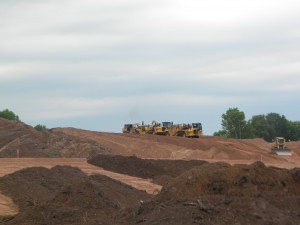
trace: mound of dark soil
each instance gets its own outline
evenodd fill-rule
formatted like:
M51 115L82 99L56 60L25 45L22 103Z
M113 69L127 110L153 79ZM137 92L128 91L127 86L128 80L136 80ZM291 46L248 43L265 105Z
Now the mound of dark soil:
M69 135L59 132L52 132L51 130L47 130L40 132L29 126L23 123L0 118L0 157L16 157L17 150L20 150L19 155L21 157L86 157L98 154L109 154L110 152L108 148L95 141Z
M224 225L232 224L287 225L300 224L300 170L285 170L265 167L262 163L256 163L248 166L244 165L231 166L224 163L217 163L215 164L204 164L203 166L197 167L175 178L167 185L163 188L161 193L153 200L140 206L134 210L123 214L122 218L119 224L127 224L121 221L125 221L130 224L159 224L163 225L190 224L203 224Z
M13 201L19 206L20 212L17 216L2 218L2 224L76 224L114 224L114 218L124 209L140 204L140 200L144 201L150 198L146 192L140 191L104 176L87 176L77 168L57 166L51 169L41 168L30 168L22 170L10 175L0 178L0 188L1 192L8 196L12 197Z
M107 170L115 172L143 178L148 178L153 179L155 183L162 184L166 184L170 179L180 175L180 174L189 170L195 167L206 163L205 161L197 160L186 161L184 160L163 160L145 159L141 159L134 156L129 157L125 156L117 155L98 155L88 160L88 163L101 167Z

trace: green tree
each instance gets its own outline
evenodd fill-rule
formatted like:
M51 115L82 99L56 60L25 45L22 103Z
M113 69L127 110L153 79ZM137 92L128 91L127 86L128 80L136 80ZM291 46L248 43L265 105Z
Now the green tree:
M0 117L10 120L20 121L18 115L17 115L13 112L7 109L6 109L2 111L0 111Z
M287 134L286 139L294 141L300 140L300 121L288 121L287 124Z
M254 133L254 130L250 121L250 119L245 125L242 130L242 138L247 139L251 138L255 138L256 137Z
M44 125L39 124L34 127L34 128L39 131L43 131L47 129L45 125Z
M222 127L225 132L227 137L236 138L241 138L242 136L242 132L244 128L246 123L245 118L245 114L237 108L229 108L224 115L223 113L222 116Z
M254 138L255 137L266 138L268 135L268 129L267 131L268 124L265 115L254 115L249 121L250 125L251 124L253 131Z
M270 141L275 137L281 136L286 137L287 135L287 131L288 121L284 116L277 113L269 113L265 116L267 123L267 136L264 137L265 140Z
M225 130L221 130L217 132L214 132L213 136L227 137L227 134Z

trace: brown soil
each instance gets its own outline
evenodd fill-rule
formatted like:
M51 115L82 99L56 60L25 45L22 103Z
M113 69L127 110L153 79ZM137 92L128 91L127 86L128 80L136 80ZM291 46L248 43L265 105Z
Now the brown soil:
M87 140L80 137L75 137L59 132L54 133L50 130L47 130L40 132L29 126L23 123L7 120L0 117L0 157L17 157L17 150L19 150L19 156L22 157L87 157L96 154L107 154L111 151L99 143L91 140Z
M99 155L88 160L88 163L98 166L106 170L112 171L129 175L129 176L140 177L146 179L151 179L156 183L162 185L166 184L169 180L195 167L206 163L205 161L197 160L183 161L185 160L163 160L145 159L141 159L134 156L129 157L117 155Z
M113 224L117 225L140 224L174 225L179 224L223 225L228 224L289 225L300 224L300 170L296 168L288 170L264 166L268 165L287 168L300 167L300 142L290 142L286 144L294 151L292 157L281 157L270 153L272 144L259 139L241 140L202 136L198 139L190 139L178 137L166 137L151 135L137 135L97 132L68 128L59 128L43 132L39 132L24 124L0 119L0 157L15 157L16 150L20 149L20 157L56 157L58 158L0 158L0 187L0 210L5 209L7 214L2 213L0 224L7 225L41 224L45 225L60 224ZM87 164L85 159L59 157L88 157L91 164ZM159 193L160 185L164 186ZM154 193L158 195L150 195L146 193Z
M2 224L102 224L108 221L113 221L122 210L138 204L142 201L148 200L151 197L143 191L140 191L105 176L97 175L88 176L77 168L62 166L57 166L51 169L43 168L28 168L0 178L0 190L6 195L11 196L13 200L19 207L20 213L15 216L2 218Z
M224 225L233 224L284 225L288 225L300 224L300 169L289 170L270 168L266 167L261 162L250 165L239 165L231 166L225 163L205 164L186 172L175 178L167 185L163 188L161 193L152 200L123 214L120 219L119 224L146 224L144 225L156 224L160 225L199 224Z
M231 164L235 164L239 163L248 164L258 161L261 161L268 165L286 168L300 167L300 141L287 143L287 146L292 149L293 155L288 157L278 156L271 153L272 143L269 143L261 139L247 139L243 140L233 139L228 139L219 137L203 136L198 139L191 139L179 137L170 137L151 135L120 134L89 131L71 128L59 128L53 130L54 133L61 132L70 135L79 137L98 142L110 150L111 153L116 155L135 156L142 158L182 160L203 160L213 162L223 161Z

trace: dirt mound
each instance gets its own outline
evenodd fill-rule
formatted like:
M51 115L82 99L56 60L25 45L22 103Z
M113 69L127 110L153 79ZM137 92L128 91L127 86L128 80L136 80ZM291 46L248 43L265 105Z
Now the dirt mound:
M19 156L22 157L87 157L96 154L107 154L111 151L99 143L94 141L57 132L55 133L50 130L40 132L29 126L23 123L0 118L0 157L16 157L17 151L19 149Z
M109 224L113 224L114 218L124 209L135 205L150 198L144 191L139 191L131 187L104 176L96 175L90 177L86 175L77 168L61 166L58 166L51 169L41 168L30 168L22 170L10 175L0 178L0 191L6 195L10 196L19 207L20 213L15 216L2 218L2 224L97 224L107 224L110 220Z
M162 195L166 198L170 199L179 198L186 198L188 199L206 195L244 196L251 197L267 192L286 194L300 195L300 177L298 173L294 173L288 170L284 169L266 167L262 162L257 162L250 165L237 165L231 166L225 163L220 163L206 164L195 168L174 179L166 186L162 190Z
M109 161L107 165L117 163L118 159L123 162L114 166L119 169L126 168L126 163L134 164L130 170L141 168L144 172L139 174L143 176L158 176L167 174L172 177L157 196L151 197L144 192L140 191L104 176L87 176L78 169L73 167L58 166L51 169L41 168L28 168L0 178L0 191L7 196L11 197L21 210L17 216L9 216L1 218L0 223L5 225L16 224L42 224L46 225L59 224L107 224L116 225L139 224L152 225L203 224L223 225L232 224L287 225L300 224L300 169L291 170L266 167L263 163L259 162L249 165L236 165L232 166L226 163L204 163L194 166L188 170L186 165L171 172L175 166L179 168L182 161L150 160L143 160L132 157L125 158L118 156L103 158L99 155L98 162Z
M288 142L287 146L291 148L293 152L293 155L289 157L284 157L273 154L271 152L272 143L269 143L261 139L251 139L243 140L218 137L202 136L198 139L193 139L178 137L169 137L153 135L144 135L122 134L99 132L70 128L58 128L53 130L53 133L60 132L98 142L110 150L112 154L130 156L134 155L140 158L167 159L178 160L203 160L211 162L225 161L231 164L243 163L244 164L250 164L257 161L261 161L268 165L273 165L279 167L287 168L300 167L300 142Z
M98 155L88 160L88 163L98 166L106 170L112 171L138 177L144 178L148 178L153 179L155 183L161 184L165 184L170 178L178 176L182 173L195 167L206 163L205 161L197 160L186 161L182 160L163 160L145 159L141 159L134 156L129 157L117 155Z
M265 225L300 224L300 169L288 170L269 168L260 163L256 163L251 165L239 165L233 166L223 163L217 163L215 164L204 164L203 166L197 167L177 177L171 182L163 188L162 192L153 200L142 205L133 210L122 215L121 220L125 221L129 224L139 223L140 224L173 224L212 224L216 225L239 224L254 224Z

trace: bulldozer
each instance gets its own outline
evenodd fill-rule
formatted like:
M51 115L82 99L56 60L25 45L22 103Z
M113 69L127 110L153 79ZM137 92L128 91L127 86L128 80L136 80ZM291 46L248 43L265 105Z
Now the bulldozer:
M286 141L284 137L275 137L273 140L274 146L273 144L272 151L272 152L278 155L283 156L290 156L292 155L291 151L292 150L288 148L285 144Z
M122 131L124 133L137 133L137 129L139 125L137 124L124 124L124 128L123 126Z
M170 130L171 135L173 136L177 136L193 138L199 138L202 133L203 133L202 128L202 124L200 123L192 123L190 124L181 124L173 125L171 129Z
M158 123L154 120L153 120L151 125L148 131L149 134L162 135L166 136L170 136L169 128L170 130L171 126L172 128L173 122L166 122Z

